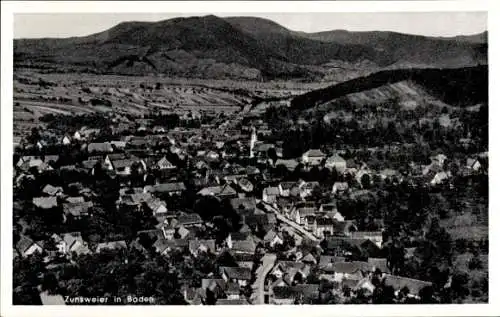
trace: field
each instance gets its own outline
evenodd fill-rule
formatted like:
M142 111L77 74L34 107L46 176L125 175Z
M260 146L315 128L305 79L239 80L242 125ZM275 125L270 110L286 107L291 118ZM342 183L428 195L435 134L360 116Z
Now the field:
M139 115L153 111L175 112L181 114L191 111L222 112L227 114L237 112L250 105L255 99L278 98L300 94L310 90L323 87L328 84L306 84L294 82L259 82L170 78L158 76L134 76L100 75L71 73L67 74L35 72L29 69L17 70L14 76L14 128L15 135L23 135L30 131L32 127L43 127L43 123L38 119L47 114L59 114L70 115L97 112L107 112L111 111L115 113Z

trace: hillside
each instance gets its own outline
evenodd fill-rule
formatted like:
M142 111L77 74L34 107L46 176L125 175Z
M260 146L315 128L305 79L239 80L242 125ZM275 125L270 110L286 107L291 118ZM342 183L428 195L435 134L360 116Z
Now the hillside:
M415 101L432 98L453 106L468 106L480 103L487 103L488 97L488 70L486 66L451 69L407 69L382 71L365 77L361 77L321 89L315 90L293 98L290 104L293 109L307 109L346 96L355 103L359 103L371 101L383 101L384 99L401 98L410 101ZM408 98L411 94L415 97Z
M50 71L68 71L137 75L161 73L168 76L244 79L256 80L278 78L286 79L319 80L323 79L337 81L366 74L376 70L405 66L434 67L460 67L487 63L487 44L480 41L481 37L458 41L384 32L355 32L336 31L310 34L292 31L270 20L248 17L220 18L211 15L200 17L178 18L157 22L124 22L110 29L90 36L61 39L22 39L14 41L14 64L16 68L44 68ZM362 65L371 65L367 69Z

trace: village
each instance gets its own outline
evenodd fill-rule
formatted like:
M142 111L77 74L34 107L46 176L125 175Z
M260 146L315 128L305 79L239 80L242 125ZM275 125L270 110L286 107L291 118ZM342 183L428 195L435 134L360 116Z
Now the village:
M265 114L215 114L191 110L183 113L160 113L134 117L113 113L72 116L51 116L45 129L35 129L14 141L14 263L15 273L33 276L18 286L14 275L14 301L26 298L46 304L75 304L64 298L87 296L152 296L156 303L202 305L397 303L434 303L481 295L484 284L474 284L473 292L460 293L473 282L463 281L454 269L456 255L440 242L447 240L455 245L458 240L442 233L442 222L431 219L429 210L436 204L432 197L478 181L487 174L487 152L470 153L459 160L453 153L434 151L425 159L427 164L405 162L397 169L387 164L367 164L366 152L406 148L401 143L372 148L333 147L325 145L308 148L297 156L291 156L290 141L278 139L275 123L268 120L271 109ZM463 236L463 254L475 254L467 263L484 261L484 240ZM148 275L151 270L170 280L162 282L163 291L153 292L154 275ZM425 267L433 256L441 258L448 266ZM85 279L92 279L94 284L98 275L107 283L87 289ZM297 127L312 125L311 120L297 118L293 125ZM395 206L396 201L403 196L410 202L404 206ZM432 199L424 203L425 198L416 196L428 191ZM126 286L110 282L113 278L122 280ZM424 254L426 249L435 250L434 254ZM442 202L437 213L445 212ZM462 142L474 143L473 137Z

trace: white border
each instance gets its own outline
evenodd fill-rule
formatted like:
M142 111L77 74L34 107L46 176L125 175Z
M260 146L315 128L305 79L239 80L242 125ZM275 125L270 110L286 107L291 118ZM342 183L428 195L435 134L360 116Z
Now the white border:
M116 314L157 316L192 315L215 316L231 316L240 315L257 316L261 314L291 316L297 315L312 316L340 315L345 316L456 316L499 315L500 311L500 277L498 273L499 253L494 242L499 242L499 234L497 230L490 230L490 271L489 304L461 305L345 305L319 306L270 306L220 307L196 306L180 307L170 306L84 307L12 306L12 167L12 79L13 13L96 12L142 12L181 12L214 14L225 12L366 12L384 11L388 12L411 11L423 12L436 11L488 11L490 79L490 88L494 87L493 79L500 75L493 58L500 53L498 46L499 33L498 28L499 15L494 5L495 1L368 1L298 2L237 1L185 2L180 1L164 2L98 2L84 1L80 2L64 1L1 1L1 58L1 97L1 209L1 316L79 316ZM494 125L491 118L499 118L500 105L496 89L490 89L489 103L490 107L490 216L489 220L490 228L496 228L499 223L499 196L494 194L498 190L500 172L496 168L497 138L498 126Z

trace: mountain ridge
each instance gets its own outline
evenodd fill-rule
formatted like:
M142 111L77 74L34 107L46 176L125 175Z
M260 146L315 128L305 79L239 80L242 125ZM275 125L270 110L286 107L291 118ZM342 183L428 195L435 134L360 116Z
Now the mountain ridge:
M332 60L355 65L367 61L379 69L401 65L423 65L433 67L461 67L487 63L487 34L461 37L455 40L432 38L395 33L373 32L359 33L333 31L314 33L292 31L271 20L251 17L234 17L222 18L212 15L207 16L174 18L157 22L122 22L107 30L83 37L32 39L14 39L14 67L35 67L39 65L50 65L57 68L82 68L104 73L132 74L157 73L175 76L266 80L273 78L319 80L327 74L335 74L335 68L328 65Z

